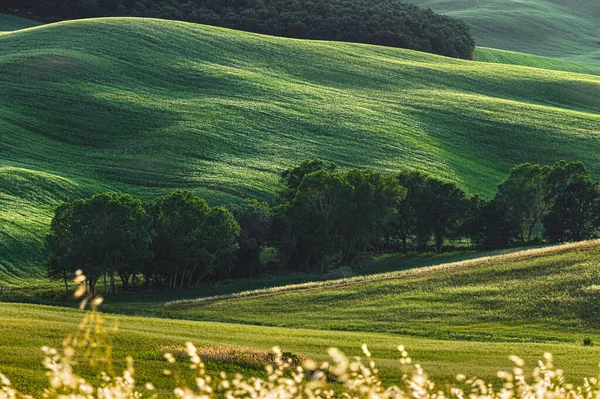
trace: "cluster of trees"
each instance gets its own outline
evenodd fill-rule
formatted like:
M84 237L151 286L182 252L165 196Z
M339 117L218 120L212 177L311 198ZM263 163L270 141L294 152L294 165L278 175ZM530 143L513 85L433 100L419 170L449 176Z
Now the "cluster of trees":
M197 282L212 275L229 277L240 229L232 214L224 207L210 207L206 201L187 191L177 191L168 195L159 197L152 204L145 204L140 200L124 194L108 193L97 194L89 198L59 205L55 211L47 241L51 256L48 266L49 277L63 280L68 292L68 283L76 270L82 270L87 278L88 290L94 294L99 279L103 281L105 295L115 291L115 277L120 278L124 290L129 289L130 279L143 275L147 286L153 281L158 285L163 285L171 289Z
M195 22L272 35L297 38L355 42L399 47L434 53L457 58L472 59L475 45L467 25L462 21L437 14L432 11L396 0L192 0L5 0L0 11L18 13L48 21L105 16L132 16L151 17Z
M512 168L509 175L498 187L497 193L492 200L484 200L478 197L471 198L471 216L466 219L464 230L473 243L481 247L491 248L504 247L515 244L545 241L549 242L578 241L594 237L600 228L600 192L598 183L592 180L589 172L582 162L570 162L560 161L551 166L525 163Z
M90 292L95 290L97 281L102 280L106 294L114 291L116 277L120 278L124 289L128 289L131 281L143 276L146 284L172 289L200 283L205 280L259 275L267 271L282 270L323 272L330 266L355 264L366 251L379 248L426 251L432 248L439 253L448 241L468 239L474 247L499 248L542 241L553 242L581 240L594 237L600 229L600 190L583 163L561 161L552 166L524 164L513 167L509 175L498 187L497 194L490 200L468 195L454 183L446 182L420 172L408 170L395 175L386 175L371 169L342 171L335 164L315 159L283 172L276 206L250 198L241 205L211 208L204 200L187 191L177 191L147 204L128 195L106 193L60 205L56 210L47 244L52 255L48 267L50 276L68 282L75 270L82 269L88 278ZM273 248L277 254L264 271L260 254L267 248Z

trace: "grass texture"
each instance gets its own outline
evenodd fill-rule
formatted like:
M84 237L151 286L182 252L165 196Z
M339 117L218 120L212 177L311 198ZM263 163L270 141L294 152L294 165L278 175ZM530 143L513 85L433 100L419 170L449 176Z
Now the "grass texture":
M581 346L583 337L588 336L598 343L597 329L581 328L567 310L581 305L582 292L596 292L598 285L598 272L594 270L600 251L600 242L595 241L470 260L433 267L344 280L288 287L269 292L258 292L185 305L180 303L168 307L211 313L218 307L227 321L288 325L296 328L130 316L109 316L113 320L118 320L119 330L113 341L113 354L118 366L123 366L125 355L136 359L136 380L151 381L160 389L167 385L168 378L161 375L165 365L162 353L190 341L209 356L209 369L224 369L228 372L260 373L260 366L237 361L235 353L262 353L275 345L303 357L325 362L327 348L334 346L351 356L360 355L360 347L364 342L368 345L379 367L383 380L390 383L397 382L400 374L398 345L405 345L414 361L420 363L438 383L450 382L458 372L496 382L496 371L511 368L510 355L519 354L531 368L544 352L553 352L557 365L566 370L570 381L575 383L596 372L600 350L599 346ZM0 303L0 369L15 385L27 393L39 394L47 382L40 363L42 345L59 346L63 338L76 330L83 312L72 309L35 305ZM542 342L510 342L518 329L521 338L528 336ZM447 333L442 340L429 336L434 331L463 332L460 336ZM538 315L553 310L548 320L540 320ZM398 334L406 325L411 327L410 335ZM354 331L337 331L341 324ZM521 317L521 322L510 321L511 317ZM597 298L589 296L587 300L598 303Z
M162 370L167 368L162 355L165 348L178 347L188 340L201 348L250 348L268 350L275 345L299 355L320 361L328 360L326 354L328 347L336 346L350 356L361 355L360 345L367 343L377 363L383 380L389 382L399 381L400 372L399 353L396 348L400 344L406 345L413 359L421 364L439 383L450 382L458 372L493 380L498 369L511 369L510 355L517 353L533 368L544 352L553 352L557 364L566 369L570 380L576 382L596 372L600 348L568 344L485 343L441 340L385 334L307 330L148 318L119 316L119 329L114 341L113 354L117 366L124 366L124 356L133 356L136 361L136 379L140 381L152 381L159 389L167 385L169 378L162 376ZM0 303L0 355L2 372L23 392L38 395L48 383L40 363L42 356L40 348L45 345L59 347L63 338L75 330L82 316L79 311L44 306ZM228 364L208 364L210 368L224 369L229 372L258 372L228 360Z
M453 181L472 192L490 195L512 165L527 162L551 163L559 159L582 160L599 177L600 76L510 65L462 61L406 50L365 45L284 39L184 23L147 19L118 18L74 21L0 34L0 167L3 192L11 194L9 209L0 216L0 270L39 270L43 253L39 245L50 221L52 207L63 200L106 189L129 192L147 199L178 188L192 189L215 204L237 201L246 196L272 199L279 171L305 159L318 156L346 167L375 167L389 173L413 167Z
M345 330L405 334L444 339L491 341L563 342L580 343L585 335L598 339L597 330L600 311L600 271L597 267L600 256L600 240L524 251L510 254L480 258L430 267L331 281L311 283L246 292L229 295L171 302L164 306L169 317L286 327L332 330Z
M23 18L11 15L5 14L0 13L0 32L5 31L14 31L28 28L40 25L38 22Z
M410 0L409 2L422 7L429 7L435 11L460 19L469 24L477 45L558 58L600 66L600 7L597 0L427 0Z

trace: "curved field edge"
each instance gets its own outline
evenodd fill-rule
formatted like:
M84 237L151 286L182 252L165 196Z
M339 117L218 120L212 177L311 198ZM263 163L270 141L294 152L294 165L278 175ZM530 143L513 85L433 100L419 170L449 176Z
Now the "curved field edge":
M162 347L181 346L188 340L201 348L228 346L240 348L246 347L265 350L278 346L285 350L319 361L329 360L326 354L329 347L337 347L350 356L361 355L360 347L364 342L368 345L378 366L382 379L387 382L397 382L401 372L397 345L405 345L411 356L439 383L452 382L458 373L484 378L493 382L497 371L513 368L513 363L507 358L516 353L528 363L526 369L533 368L546 351L554 354L556 364L563 368L569 381L578 382L585 377L595 375L600 348L563 344L534 344L443 341L387 334L359 333L280 328L122 316L118 317L119 329L114 336L112 353L117 368L125 366L125 356L133 356L136 368L136 381L153 381L159 391L168 387L169 378L162 376L166 365L162 355ZM59 347L62 340L76 329L83 314L79 311L45 306L0 303L0 372L6 374L17 389L33 394L40 394L48 382L40 363L42 346ZM208 364L208 370L223 369L233 372L249 372L241 368L225 364ZM94 377L89 373L83 373L87 377Z
M471 340L483 342L581 342L585 336L594 335L597 330L600 311L600 248L599 241L586 242L520 252L512 254L376 276L266 290L219 298L200 299L194 302L173 303L158 310L163 317L285 327L348 331L363 331L389 333L452 340Z
M404 168L416 168L457 183L470 192L490 196L512 165L523 162L552 163L559 159L584 160L595 177L600 176L600 157L596 149L600 144L599 76L519 66L462 61L406 50L355 44L284 39L180 22L127 18L63 22L0 35L0 158L0 167L14 167L58 176L81 184L87 193L108 189L134 194L148 200L177 188L190 189L214 204L236 202L245 197L273 198L280 171L309 158L321 157L346 167L374 167L390 174ZM2 256L10 258L11 268L40 268L42 258L40 220L47 225L53 203L41 205L46 218L40 219L34 205L13 214L32 246L9 245ZM29 201L25 192L19 199Z
M164 308L175 308L184 309L190 307L201 306L215 302L251 298L258 298L293 292L298 292L317 289L337 288L382 281L399 279L444 271L451 271L491 265L501 263L517 262L521 260L548 256L575 250L589 250L595 248L600 248L600 240L591 240L582 242L565 244L541 248L530 249L512 253L483 257L439 265L386 273L355 277L319 282L313 282L248 291L227 295L222 295L192 299L171 301L164 304Z

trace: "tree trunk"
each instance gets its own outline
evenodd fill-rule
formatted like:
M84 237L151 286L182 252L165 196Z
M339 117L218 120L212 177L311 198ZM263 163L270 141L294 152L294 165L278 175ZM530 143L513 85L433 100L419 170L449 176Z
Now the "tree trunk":
M69 295L69 291L68 280L67 273L65 272L64 271L63 275L65 286L66 291L66 295Z
M436 251L439 255L440 254L442 253L443 243L443 235L439 233L437 233L436 236Z

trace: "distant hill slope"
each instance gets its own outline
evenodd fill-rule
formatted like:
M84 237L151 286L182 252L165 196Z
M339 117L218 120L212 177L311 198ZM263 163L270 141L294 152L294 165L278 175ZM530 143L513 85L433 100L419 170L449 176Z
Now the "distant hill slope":
M526 66L536 68L578 73L600 75L600 66L597 66L580 62L574 62L556 58L546 57L523 53L519 52L481 47L475 49L475 61L503 64L522 66Z
M229 296L174 302L165 306L165 316L190 319L311 329L383 332L440 338L488 341L527 341L532 342L559 341L575 343L588 333L597 336L600 310L600 272L596 266L600 258L600 240L548 248L544 248L418 269L333 281L320 282L241 293Z
M588 63L600 66L600 2L595 0L460 0L408 0L408 2L463 20L469 24L477 45L559 58Z
M285 39L192 24L146 19L100 19L51 24L36 29L0 34L0 166L9 172L0 190L31 205L21 207L11 199L15 211L0 213L0 242L5 242L0 261L5 269L39 270L40 241L56 201L106 189L126 191L146 198L178 188L191 188L214 203L236 201L245 196L272 198L280 171L305 159L318 156L346 167L375 167L391 173L410 166L456 182L473 193L490 195L512 165L522 162L553 162L559 159L584 160L596 178L600 176L600 77L510 65L463 61L406 50L365 45ZM22 176L16 180L10 175L15 169ZM25 189L11 190L12 181ZM49 184L40 184L37 178L49 179Z
M27 28L37 26L40 24L34 21L10 15L0 13L0 32L5 31L13 31Z

